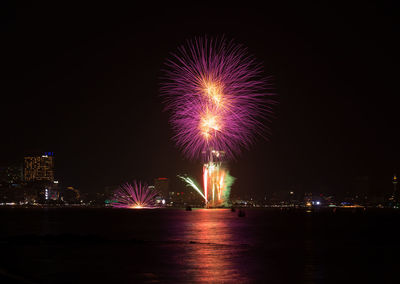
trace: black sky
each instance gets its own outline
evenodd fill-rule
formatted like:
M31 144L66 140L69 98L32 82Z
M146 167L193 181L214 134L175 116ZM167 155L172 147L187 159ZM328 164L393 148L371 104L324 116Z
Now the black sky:
M399 168L398 108L399 104L398 37L397 7L389 2L363 2L349 5L336 2L306 3L299 5L277 4L234 6L233 2L226 5L158 6L154 3L146 7L133 6L73 5L68 2L56 4L1 4L1 112L0 165L15 162L27 154L48 151L56 152L56 176L65 184L92 192L134 178L150 181L155 177L164 176L172 178L179 172L200 176L201 164L185 160L173 144L167 114L163 112L158 90L160 71L168 55L187 39L199 35L224 35L244 44L265 65L265 74L273 76L280 104L276 108L270 141L260 141L230 166L233 175L238 178L233 190L237 193L249 192L260 193L286 189L336 192L347 190L357 176L368 176L374 191L391 191L390 178Z

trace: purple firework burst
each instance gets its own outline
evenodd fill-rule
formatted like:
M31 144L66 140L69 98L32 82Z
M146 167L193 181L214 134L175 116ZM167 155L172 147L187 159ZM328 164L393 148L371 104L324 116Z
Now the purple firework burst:
M248 148L254 142L254 138L269 129L266 123L272 115L272 107L274 103L268 90L269 83L267 79L262 77L262 68L243 46L221 39L197 38L178 48L178 52L166 62L167 68L163 80L161 91L167 109L171 114L170 122L175 133L174 140L188 158L198 158L205 152L214 150L224 151L226 157L232 158L239 154L243 148Z
M113 207L120 208L150 208L155 207L155 198L158 193L156 190L149 189L149 187L145 184L138 183L134 181L133 185L127 183L119 187L114 193L114 197L116 201L112 205Z

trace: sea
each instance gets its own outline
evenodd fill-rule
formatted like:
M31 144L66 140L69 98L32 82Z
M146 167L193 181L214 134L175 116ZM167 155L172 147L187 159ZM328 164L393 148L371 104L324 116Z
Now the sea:
M0 208L0 283L244 283L400 283L400 212L396 210L375 209L359 210L319 210L266 208L242 209L245 216L239 217L239 210L223 209L194 209L190 211L182 209L40 208Z

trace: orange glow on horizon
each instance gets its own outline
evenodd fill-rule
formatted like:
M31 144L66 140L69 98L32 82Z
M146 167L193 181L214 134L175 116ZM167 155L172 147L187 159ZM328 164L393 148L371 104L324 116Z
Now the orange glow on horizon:
M136 206L132 206L129 208L134 209L140 209L145 208L141 205L134 205Z

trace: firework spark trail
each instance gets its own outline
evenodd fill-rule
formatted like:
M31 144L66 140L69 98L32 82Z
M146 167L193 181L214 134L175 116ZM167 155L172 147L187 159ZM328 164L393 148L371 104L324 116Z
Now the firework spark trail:
M235 178L230 175L228 171L222 168L217 170L213 172L208 172L207 168L205 168L204 176L202 177L206 179L203 181L204 185L204 195L200 188L192 178L186 177L178 175L178 177L182 179L186 184L187 186L191 187L197 191L205 200L207 205L208 200L206 197L206 188L209 182L215 187L217 184L218 190L217 192L218 196L218 200L215 204L227 206L229 205L228 203L231 187L235 180ZM210 174L210 179L215 178L219 182L213 183L207 178Z
M207 203L207 200L205 196L201 191L198 186L197 186L193 180L188 177L180 176L178 175L179 179L180 178L187 183L187 186L189 186L196 190L205 200Z
M165 71L164 81L161 90L167 108L171 113L170 121L175 132L174 138L177 144L189 158L199 158L204 150L211 150L225 151L227 158L232 158L239 154L243 148L248 148L254 141L254 137L268 129L263 122L271 116L271 108L274 103L267 91L268 83L265 79L261 79L262 69L252 56L248 55L247 50L243 47L223 39L209 40L205 38L198 38L179 48L177 53L167 63L168 70Z
M229 174L228 170L225 174L224 181L224 188L223 195L222 199L225 204L223 205L228 205L227 202L229 199L231 188L235 180L235 178Z
M210 157L210 161L203 166L203 180L204 188L210 187L211 189L210 195L205 195L208 201L209 196L211 201L208 205L212 207L215 206L227 205L227 201L229 200L229 193L226 195L227 189L230 193L230 186L228 189L226 186L226 180L228 176L228 171L224 167L221 162L214 162ZM214 153L218 153L216 150Z
M203 167L203 172L204 172L203 176L204 192L205 197L206 201L207 204L208 198L208 171L206 167L204 165Z
M155 198L158 194L158 192L154 190L149 189L147 185L134 181L133 185L127 183L120 186L114 193L114 197L116 200L112 205L113 207L118 208L150 208L155 207Z

